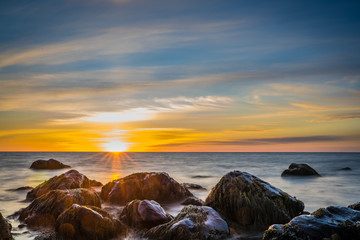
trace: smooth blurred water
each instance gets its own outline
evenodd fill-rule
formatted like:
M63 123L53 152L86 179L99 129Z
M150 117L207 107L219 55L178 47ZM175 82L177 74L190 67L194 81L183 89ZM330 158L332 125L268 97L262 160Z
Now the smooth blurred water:
M32 162L36 160L53 158L71 166L91 179L95 179L105 184L111 180L137 172L146 171L164 171L180 183L186 182L199 184L206 188L206 191L200 190L193 191L194 194L204 200L212 188L226 172L235 170L246 171L266 181L305 202L305 210L310 211L331 205L341 205L345 206L360 201L360 153L125 153L117 155L106 153L93 153L35 152L1 152L0 157L0 210L5 217L28 205L28 203L22 202L26 196L26 191L18 192L6 191L23 186L36 186L51 177L69 171L67 169L48 171L39 171L28 169ZM282 178L280 173L292 163L307 163L320 173L323 177L290 177ZM17 221L12 220L16 240L33 238L35 234L25 229L19 229ZM182 206L176 205L165 206L167 211L174 215L181 210ZM344 167L349 167L353 170L347 171L339 170Z

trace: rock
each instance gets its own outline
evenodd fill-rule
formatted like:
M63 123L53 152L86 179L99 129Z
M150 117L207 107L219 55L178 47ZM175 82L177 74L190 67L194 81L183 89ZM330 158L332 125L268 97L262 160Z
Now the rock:
M55 221L60 214L75 203L77 204L101 207L101 200L98 194L94 190L90 189L82 189L78 189L64 190L53 190L33 200L29 206L23 209L18 212L19 216L19 220L24 221L30 228L48 227L52 228L55 224Z
M9 189L6 191L21 191L32 190L33 188L34 187L26 186L22 186L24 187L20 187L13 189Z
M39 185L29 192L28 191L26 199L31 200L40 196L47 193L52 190L58 190L56 189L63 190L67 189L84 188L89 188L91 187L90 180L84 175L75 170L71 170L59 176L56 176L46 181Z
M201 186L201 185L190 183L184 183L182 184L185 188L189 189L200 190L205 190L207 189Z
M345 168L341 168L340 170L353 170L349 167L343 167Z
M120 217L121 221L128 225L128 226L140 229L149 229L153 227L170 221L173 218L168 214L165 211L160 205L160 204L154 201L144 200L133 200L126 205L122 212Z
M360 211L360 202L358 202L356 203L348 206L348 208L349 208L359 211Z
M320 176L314 169L307 164L301 164L291 163L288 169L284 170L281 176Z
M12 228L11 224L9 224L7 220L3 217L1 213L0 214L0 239L3 240L13 240L13 238L11 234L11 230Z
M304 208L304 204L300 201L279 189L264 181L246 172L234 171L223 176L219 182L212 190L205 201L205 205L212 207L217 211L236 228L246 226L247 230L260 230L265 229L272 224L277 223L285 223L289 221L294 217L300 214Z
M215 210L210 207L202 206L204 207L196 206L185 206L181 211L173 220L169 222L155 227L149 230L145 235L148 239L169 240L175 239L178 240L210 240L223 239L229 235L229 229L227 224L220 216Z
M117 238L123 236L126 232L126 228L121 222L117 220L113 220L109 214L99 208L95 207L91 207L81 206L77 204L73 204L71 207L66 210L57 218L55 228L56 228L57 236L64 239L74 239L103 240Z
M50 160L37 160L32 163L30 167L30 169L43 169L52 170L56 169L71 168L69 165L66 165L62 163L57 160L53 159L48 159Z
M181 204L184 205L189 205L202 206L204 205L204 201L196 197L188 197L188 198L184 200Z
M360 239L360 211L353 210L349 208L336 206L331 206L326 208L321 208L309 215L302 215L294 218L288 223L284 225L277 224L270 226L268 230L264 232L263 240L281 240L285 239L294 240L320 240L328 238L333 239Z
M103 200L115 204L123 205L133 200L137 199L142 200L147 199L159 202L170 202L179 201L187 197L192 195L187 189L170 177L167 173L161 172L143 172L137 173L110 182L103 186L101 192L101 196Z
M95 180L90 180L90 186L93 187L100 187L104 185L102 183Z

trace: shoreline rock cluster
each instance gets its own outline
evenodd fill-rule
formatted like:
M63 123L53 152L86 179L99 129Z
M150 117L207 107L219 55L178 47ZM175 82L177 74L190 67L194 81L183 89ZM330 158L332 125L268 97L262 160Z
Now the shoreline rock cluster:
M320 210L309 215L303 215L304 205L301 201L261 179L247 172L233 171L225 174L213 188L205 201L196 198L188 189L203 189L200 185L186 183L180 184L164 172L139 172L112 181L104 185L89 178L75 170L70 170L62 174L54 177L38 185L27 194L27 200L33 201L26 207L13 214L31 230L50 229L51 234L36 239L121 239L135 232L137 236L149 239L168 240L172 239L187 240L209 240L226 239L239 233L250 231L264 232L263 240L302 239L317 239L339 237L335 239L345 239L360 236L360 218L359 203L346 207L330 207ZM161 206L165 203L176 203L185 205L177 216L171 216ZM123 206L118 214L114 214L106 208L102 208L103 203L112 206ZM0 229L12 229L0 217ZM93 186L102 186L100 193L94 191ZM320 233L313 234L312 227L321 229ZM324 234L330 230L334 235ZM336 223L329 221L336 218ZM0 235L7 232L2 230ZM13 239L4 237L0 239Z

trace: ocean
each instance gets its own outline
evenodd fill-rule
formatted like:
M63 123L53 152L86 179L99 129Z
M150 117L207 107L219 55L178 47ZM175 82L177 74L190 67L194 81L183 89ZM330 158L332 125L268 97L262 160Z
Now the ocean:
M321 207L332 205L338 205L345 206L360 201L360 153L131 153L112 154L108 153L64 152L0 152L0 211L5 217L10 215L21 208L26 207L29 203L24 201L27 191L8 191L23 186L30 186L34 187L53 176L62 174L70 169L54 170L33 170L29 169L32 162L39 159L48 159L53 158L71 166L91 179L99 181L105 184L110 181L133 173L145 171L167 172L173 178L181 183L193 183L202 185L207 190L192 190L194 195L204 200L211 190L225 173L235 170L246 171L264 180L301 200L305 203L305 210L311 212ZM322 177L281 177L281 172L292 163L306 163L313 167ZM19 223L15 220L10 220L13 226L13 232L15 239L33 239L37 233L18 227ZM184 207L176 204L163 206L170 214L175 215ZM350 167L351 170L340 170L345 167Z

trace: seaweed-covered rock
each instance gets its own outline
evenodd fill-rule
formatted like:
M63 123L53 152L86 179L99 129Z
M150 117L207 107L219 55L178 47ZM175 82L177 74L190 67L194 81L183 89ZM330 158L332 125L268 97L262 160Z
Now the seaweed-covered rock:
M149 229L153 227L170 221L173 218L168 214L165 211L160 205L160 204L154 201L144 200L133 200L126 205L122 212L120 217L121 221L132 227L140 229Z
M103 240L121 237L126 233L126 228L120 221L112 219L108 213L101 209L96 207L91 207L81 206L77 204L73 204L71 207L66 210L57 218L55 226L58 238L69 239L76 239L83 240L81 239L96 240Z
M0 239L3 240L13 240L13 238L11 234L11 228L12 230L11 224L9 224L7 220L3 217L1 213L0 214Z
M190 206L185 206L181 211L173 220L167 223L152 228L147 232L145 236L150 239L165 240L170 240L174 239L179 240L210 240L223 239L229 235L229 229L227 224L220 216L215 210L210 207Z
M344 240L353 239L360 239L360 211L353 210L349 208L336 206L331 206L326 208L321 208L309 215L302 215L294 218L288 223L284 225L277 224L270 226L268 230L264 232L263 240L319 240L330 238L331 239L340 239Z
M193 197L189 197L182 202L181 204L184 205L191 205L202 206L204 205L204 201L196 197L192 196Z
M355 210L360 211L360 202L359 202L352 204L347 207Z
M277 223L285 223L289 221L294 217L300 214L304 208L304 204L300 201L279 189L260 179L246 172L234 171L223 176L219 182L212 190L205 201L205 205L209 206L213 208L225 217L225 219L236 227L246 226L247 229L265 229L272 224Z
M65 173L60 175L61 176L55 176L48 180L42 183L27 193L27 197L26 198L27 200L31 200L40 196L52 190L60 190L80 188L89 188L91 187L90 180L84 175L80 173L76 170L70 170Z
M20 220L26 223L29 227L33 228L46 227L52 227L55 225L55 221L60 214L75 203L81 205L87 205L92 206L101 207L101 200L99 196L96 192L91 189L73 189L69 190L53 190L33 200L29 206L23 209L18 212Z
M30 169L36 169L40 170L44 169L51 170L67 168L70 168L70 166L62 163L57 160L53 159L48 159L50 160L37 160L32 163L30 167Z
M179 201L187 197L192 195L187 189L177 182L166 173L162 172L142 172L140 173L136 173L113 181L108 183L102 187L101 194L102 199L111 203L116 204L123 205L133 200L137 199L142 200L147 199L159 202L170 202Z
M301 164L291 163L288 169L284 170L281 176L320 176L314 169L307 164Z

